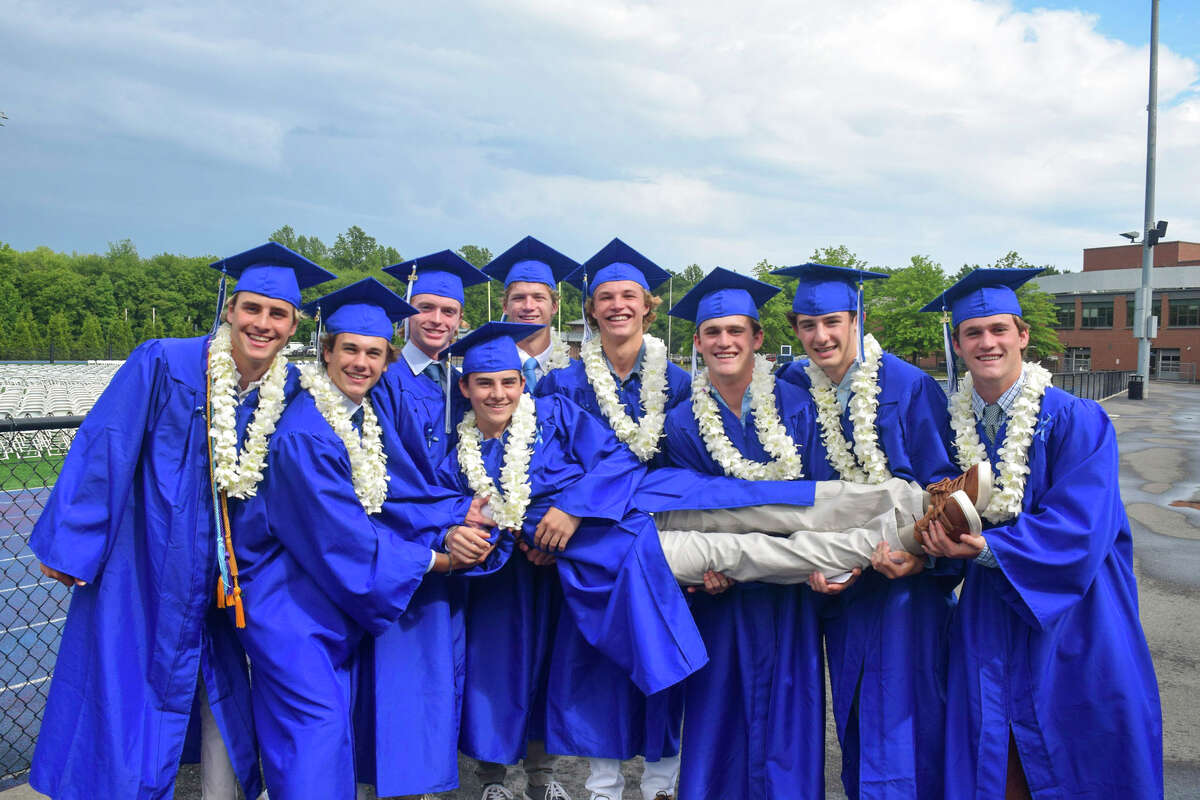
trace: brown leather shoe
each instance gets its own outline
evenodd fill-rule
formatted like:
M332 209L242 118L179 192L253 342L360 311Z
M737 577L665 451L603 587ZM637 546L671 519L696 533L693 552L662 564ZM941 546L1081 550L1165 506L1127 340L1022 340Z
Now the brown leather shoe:
M977 512L982 512L990 501L992 492L993 478L989 462L984 461L974 465L961 475L955 478L946 478L925 488L934 498L947 496L957 491L964 491Z
M982 520L972 501L965 491L959 490L949 494L936 494L932 497L929 510L913 527L923 543L931 521L937 520L943 527L952 541L958 542L964 534L980 535L982 528Z

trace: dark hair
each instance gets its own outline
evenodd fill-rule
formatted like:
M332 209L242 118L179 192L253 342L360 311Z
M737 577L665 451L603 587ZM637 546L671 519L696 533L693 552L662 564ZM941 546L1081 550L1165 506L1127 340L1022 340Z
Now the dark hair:
M326 363L325 357L324 353L332 351L335 346L338 334L326 332L322 335L320 342L320 359L321 363ZM386 343L387 354L385 363L393 363L399 358L400 350L388 340Z

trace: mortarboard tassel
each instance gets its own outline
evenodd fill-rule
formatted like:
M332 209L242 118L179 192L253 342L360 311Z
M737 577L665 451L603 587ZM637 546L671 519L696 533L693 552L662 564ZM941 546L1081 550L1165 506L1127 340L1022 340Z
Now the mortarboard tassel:
M411 304L414 283L417 276L417 265L414 260L406 286L405 302ZM406 344L410 339L410 331L409 318L406 317L403 322L403 331L404 337Z
M226 301L227 281L227 276L222 272L218 289L216 313L214 321L210 329L209 334L211 336L215 334L221 323L222 313Z
M857 292L857 311L858 345L857 350L856 361L861 365L865 359L864 353L865 341L865 315L863 305L863 281L860 274Z
M584 328L583 341L586 342L592 338L592 333L588 321L586 310L586 302L588 295L588 277L585 270L583 277L583 302L584 310L582 315Z
M943 310L942 315L943 339L947 368L947 377L948 393L952 394L957 391L958 385L955 358L952 345L951 322L949 311Z

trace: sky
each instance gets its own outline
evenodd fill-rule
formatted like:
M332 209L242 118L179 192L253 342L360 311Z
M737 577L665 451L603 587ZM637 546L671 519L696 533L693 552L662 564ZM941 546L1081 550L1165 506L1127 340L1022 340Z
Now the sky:
M498 253L529 233L582 262L616 235L666 268L802 264L817 248L843 244L875 266L904 266L914 254L928 256L952 273L963 264L987 264L1014 250L1031 263L1079 270L1082 248L1125 243L1116 234L1141 228L1144 197L1150 1L765 0L761 2L554 0L400 3L378 0L259 2L0 1L0 186L0 240L22 250L44 245L59 251L106 252L109 242L130 238L140 252L224 256L255 246L283 224L327 242L354 224L409 257L472 243ZM1167 240L1200 238L1200 0L1161 0L1156 217L1170 221Z

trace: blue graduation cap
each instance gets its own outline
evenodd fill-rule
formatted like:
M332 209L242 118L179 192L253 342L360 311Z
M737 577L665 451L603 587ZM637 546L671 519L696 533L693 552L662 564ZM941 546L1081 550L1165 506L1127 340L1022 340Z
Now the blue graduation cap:
M890 275L853 268L847 268L810 262L805 264L777 269L771 274L798 278L798 283L793 301L793 311L798 314L817 316L844 311L854 312L858 321L858 345L856 359L861 363L863 359L865 328L862 301L862 285L865 280L888 279Z
M800 265L775 269L771 274L797 278L798 282L793 302L793 312L810 316L817 316L844 311L858 311L860 307L860 285L863 281L890 278L887 274L810 262Z
M724 268L716 267L670 309L669 315L694 322L698 326L708 319L733 315L744 315L759 320L758 308L781 290L777 287Z
M614 239L564 279L590 296L597 285L610 281L629 280L636 282L647 291L652 291L670 279L670 274L618 238Z
M461 304L465 301L464 288L470 286L487 282L490 278L453 251L448 249L386 267L382 270L407 284L406 300L418 294L431 294L455 300Z
M1022 312L1015 290L1041 272L1043 268L981 268L971 272L922 308L923 312L950 311L952 318L952 324L956 326L969 319L1006 313L1021 316Z
M338 277L307 258L276 242L269 242L231 257L214 262L210 266L225 275L237 279L236 291L247 291L287 302L296 307L301 305L301 290Z
M417 312L414 308L376 279L368 277L343 288L323 296L303 306L305 312L313 315L320 314L324 329L331 334L348 333L392 339L394 332L394 323Z
M516 343L534 334L545 326L522 323L500 322L487 322L448 348L449 354L463 356L461 371L464 376L476 372L495 372L522 369L522 362Z
M506 287L517 281L544 283L552 288L581 266L578 263L531 236L527 236L491 261L482 271L490 277L504 283Z
M957 373L951 341L952 327L971 319L999 314L1014 314L1021 317L1022 312L1015 290L1041 272L1041 268L982 268L973 271L921 308L921 312L942 312L944 348L948 374L948 387L951 393L957 390Z

